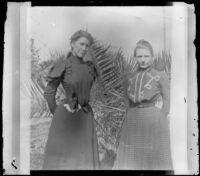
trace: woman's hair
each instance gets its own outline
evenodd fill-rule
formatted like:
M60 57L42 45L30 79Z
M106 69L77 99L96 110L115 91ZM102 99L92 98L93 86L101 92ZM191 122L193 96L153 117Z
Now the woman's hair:
M79 38L84 37L88 39L90 43L90 46L93 42L93 38L91 34L86 31L82 30L79 30L77 31L72 35L70 39L71 43L77 41Z
M142 39L143 40L140 40L138 41L134 50L134 58L136 55L136 50L142 48L148 49L150 51L152 58L154 54L153 49L150 43L149 42Z

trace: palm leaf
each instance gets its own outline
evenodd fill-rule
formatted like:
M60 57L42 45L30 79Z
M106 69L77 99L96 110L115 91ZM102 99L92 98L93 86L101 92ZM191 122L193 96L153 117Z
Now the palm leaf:
M122 126L126 115L127 107L128 109L127 102L126 92L127 88L127 78L133 73L135 69L137 64L135 59L133 56L127 57L124 56L121 48L117 49L113 49L111 45L103 44L99 41L95 40L90 51L90 54L93 58L94 64L99 75L96 82L93 84L93 88L91 94L91 104L94 111L97 128L96 128L98 136L99 143L99 147L107 150L111 148L114 150L118 147ZM50 51L51 58L49 60L40 62L37 66L34 72L32 79L28 82L24 83L23 89L25 97L31 95L32 101L32 106L34 110L31 117L50 117L50 113L46 102L43 96L43 91L46 84L45 77L48 71L57 59L61 59L65 58L65 54L60 52L54 51ZM171 64L171 58L170 53L165 52L158 53L154 60L154 67L159 70L167 72L170 76ZM57 102L64 97L64 90L62 86L59 86L56 97Z

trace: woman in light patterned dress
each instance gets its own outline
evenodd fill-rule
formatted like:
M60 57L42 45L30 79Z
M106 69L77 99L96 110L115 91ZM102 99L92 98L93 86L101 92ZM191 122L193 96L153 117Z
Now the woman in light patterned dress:
M113 169L154 170L173 170L171 157L170 142L170 134L167 116L168 116L170 104L170 85L169 80L166 73L158 71L153 68L153 49L150 43L144 40L137 41L136 47L134 51L134 57L136 58L138 66L134 75L128 81L128 86L127 95L129 99L129 109L124 123L122 129L121 137L116 160ZM155 104L161 95L163 100L163 105L161 109L155 106Z

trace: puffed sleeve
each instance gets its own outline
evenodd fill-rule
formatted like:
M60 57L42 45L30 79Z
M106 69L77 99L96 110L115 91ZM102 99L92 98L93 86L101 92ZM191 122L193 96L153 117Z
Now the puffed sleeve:
M161 93L163 99L163 103L162 112L163 112L165 116L169 113L170 105L170 82L168 77L166 73L162 72L161 71L161 75L159 83L160 83Z
M56 99L55 99L57 88L59 85L63 77L65 69L65 65L63 61L58 61L50 70L46 78L46 79L48 82L46 87L45 88L44 92L44 96L47 101L49 108L52 114L54 114L55 110L57 106L56 103Z
M99 77L99 74L95 66L94 69L94 80L98 79L96 78Z
M93 77L93 80L94 82L99 75L98 72L94 63L90 61L88 61L86 62L88 66L89 72Z
M49 81L57 78L60 78L63 74L63 73L65 70L66 65L64 61L64 60L61 59L59 60L50 68L49 73L48 73L46 78L48 82Z

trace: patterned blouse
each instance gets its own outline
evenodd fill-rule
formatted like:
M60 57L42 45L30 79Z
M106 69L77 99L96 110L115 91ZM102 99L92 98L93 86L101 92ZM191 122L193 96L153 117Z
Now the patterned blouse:
M166 73L158 71L151 67L146 69L140 69L139 67L135 75L134 76L128 80L128 88L127 93L130 100L133 106L133 107L142 104L151 105L155 105L155 104L160 96L162 96L163 102L162 112L166 115L169 113L169 109L170 101L169 102L170 94L170 85L169 80L166 74Z
M78 104L79 105L83 108L88 106L92 84L95 79L96 75L96 71L94 65L93 67L93 63L89 61L85 62L78 58L72 55L71 55L67 58L61 59L57 61L57 62L50 70L47 76L47 79L48 83L46 87L44 92L44 96L46 99L51 112L54 113L54 112L56 108L56 102L55 97L57 89L60 83L61 83L65 91L65 97L66 95L65 103L69 104L70 108L74 109L78 108Z

